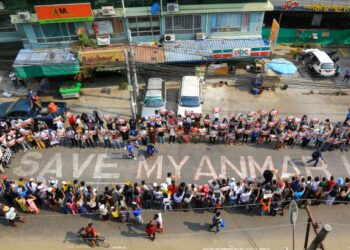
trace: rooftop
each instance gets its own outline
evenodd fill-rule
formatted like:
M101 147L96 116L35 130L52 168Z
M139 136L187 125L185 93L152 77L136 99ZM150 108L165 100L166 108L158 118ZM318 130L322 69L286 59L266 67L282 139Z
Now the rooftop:
M69 49L21 49L16 58L14 64L14 66L19 65L32 65L55 64L66 64L73 63L77 62L77 59L73 53L71 53Z

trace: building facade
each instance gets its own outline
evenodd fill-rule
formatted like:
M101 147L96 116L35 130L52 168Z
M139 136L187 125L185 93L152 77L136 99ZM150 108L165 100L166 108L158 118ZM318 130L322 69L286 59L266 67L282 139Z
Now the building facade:
M256 51L268 46L262 39L262 31L265 12L274 10L272 4L267 0L131 0L63 0L59 1L49 0L15 0L2 0L3 4L10 14L11 22L23 35L22 39L24 48L32 49L41 48L58 48L71 47L78 39L78 32L83 32L92 40L99 45L110 45L128 42L128 41L150 43L213 39L218 40L229 39L240 40L234 44L240 44L241 48L254 47ZM224 55L224 49L239 49L237 48L221 48ZM265 52L260 56L267 56ZM253 44L248 41L255 40Z
M264 21L263 35L266 39L270 33L270 29L273 19L277 20L280 26L280 28L277 42L282 43L296 43L303 44L308 43L331 44L350 44L350 1L346 0L270 0L274 7L274 11L266 13Z

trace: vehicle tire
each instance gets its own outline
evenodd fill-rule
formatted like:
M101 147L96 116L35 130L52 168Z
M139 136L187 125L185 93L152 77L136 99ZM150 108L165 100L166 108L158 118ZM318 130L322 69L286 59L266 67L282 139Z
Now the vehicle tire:
M105 242L105 238L100 236L97 240L97 246L107 248L111 245L106 241Z

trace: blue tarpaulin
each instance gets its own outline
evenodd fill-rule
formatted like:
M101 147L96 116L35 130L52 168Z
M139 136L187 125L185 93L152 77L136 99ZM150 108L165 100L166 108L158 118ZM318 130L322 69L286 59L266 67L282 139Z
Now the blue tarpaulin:
M279 74L284 75L294 75L297 70L296 66L291 62L283 58L274 58L276 59L272 59L270 63L268 64L268 68Z

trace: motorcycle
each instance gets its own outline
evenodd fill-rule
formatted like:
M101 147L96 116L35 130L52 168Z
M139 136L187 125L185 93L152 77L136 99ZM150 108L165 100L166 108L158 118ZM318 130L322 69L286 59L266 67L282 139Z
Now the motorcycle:
M85 233L85 229L83 228L81 228L77 233L77 238L80 239L81 242L90 246L91 248L92 246L92 240L91 236ZM96 246L101 247L107 248L111 245L104 239L106 238L102 236L98 236L95 238L96 244Z

